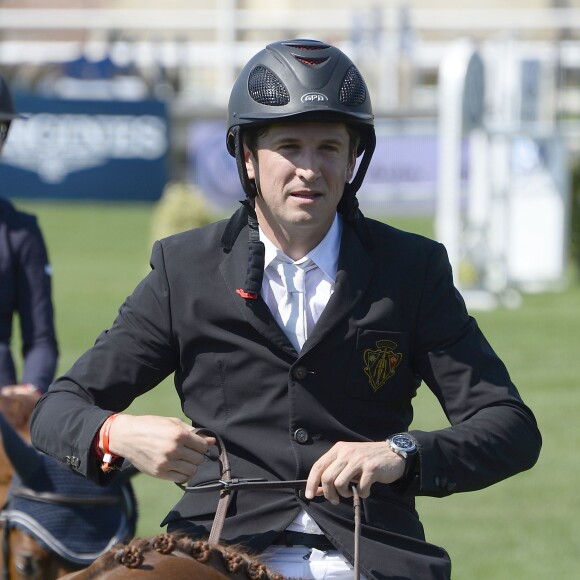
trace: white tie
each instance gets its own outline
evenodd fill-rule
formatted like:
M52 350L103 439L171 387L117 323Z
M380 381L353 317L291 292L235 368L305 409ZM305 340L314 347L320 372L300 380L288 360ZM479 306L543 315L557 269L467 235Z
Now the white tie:
M309 259L301 263L291 263L277 259L276 262L276 268L286 288L286 295L279 306L279 310L286 333L296 350L300 351L308 335L307 312L305 296L305 282L306 272L317 266Z

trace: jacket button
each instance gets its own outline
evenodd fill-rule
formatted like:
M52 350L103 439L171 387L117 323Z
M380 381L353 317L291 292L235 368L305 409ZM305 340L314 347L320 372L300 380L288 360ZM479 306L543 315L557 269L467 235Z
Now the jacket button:
M80 464L80 459L77 457L73 456L71 457L70 458L70 466L77 470Z
M300 444L303 444L307 442L309 438L309 434L307 430L302 428L300 428L294 431L293 437L296 442Z
M298 380L302 380L303 379L307 376L308 372L307 368L303 366L297 366L293 371L293 377Z

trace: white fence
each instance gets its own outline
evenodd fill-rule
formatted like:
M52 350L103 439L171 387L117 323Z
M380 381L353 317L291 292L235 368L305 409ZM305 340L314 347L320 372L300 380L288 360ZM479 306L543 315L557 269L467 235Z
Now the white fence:
M522 53L557 67L563 97L557 105L567 109L580 109L577 88L567 86L566 78L580 67L580 40L573 37L580 28L580 9L510 10L409 10L379 7L359 10L238 10L236 0L219 0L217 10L0 9L0 65L3 69L27 66L45 67L73 59L84 53L95 60L107 53L114 59L124 63L131 61L147 77L154 76L159 67L168 73L178 86L177 105L223 109L236 74L249 57L270 41L290 37L314 37L336 43L358 63L370 87L376 111L387 113L400 110L437 110L437 69L450 42L460 36L470 36L479 42L484 52L498 40L513 39Z

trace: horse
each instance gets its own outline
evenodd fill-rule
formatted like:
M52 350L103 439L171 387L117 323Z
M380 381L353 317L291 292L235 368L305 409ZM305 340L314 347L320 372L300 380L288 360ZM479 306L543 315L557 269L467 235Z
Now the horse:
M184 535L164 533L150 538L135 538L128 543L115 546L84 570L64 576L61 580L122 580L126 579L161 580L223 580L227 579L244 580L283 580L284 577L268 569L265 565L242 550L232 546L226 547L203 540L195 540Z
M129 479L131 472L120 476L112 486L102 487L92 483L64 468L55 460L35 450L30 443L29 420L32 407L16 403L18 395L5 396L0 394L0 493L4 497L0 516L0 527L2 542L0 553L0 568L3 580L28 579L53 580L69 573L85 568L114 545L134 536L137 517L137 504Z
M36 401L35 396L25 394L5 395L0 391L0 412L23 440L30 442L29 420ZM12 480L13 472L13 467L5 452L4 447L0 444L0 506L4 505L6 500L8 489Z

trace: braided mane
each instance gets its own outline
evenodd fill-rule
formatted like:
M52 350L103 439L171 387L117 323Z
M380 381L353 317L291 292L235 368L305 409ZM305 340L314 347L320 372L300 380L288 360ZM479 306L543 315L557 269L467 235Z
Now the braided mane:
M139 568L146 560L148 554L172 555L179 557L190 557L200 563L219 569L219 565L223 566L224 573L240 575L244 574L249 580L284 580L283 576L269 570L264 564L248 555L244 550L231 546L212 545L203 540L194 540L184 535L164 533L148 539L136 538L125 544L119 544L114 546L98 560L98 565L92 569L86 569L87 575L83 577L87 580L102 578L104 574L122 566L129 568Z

